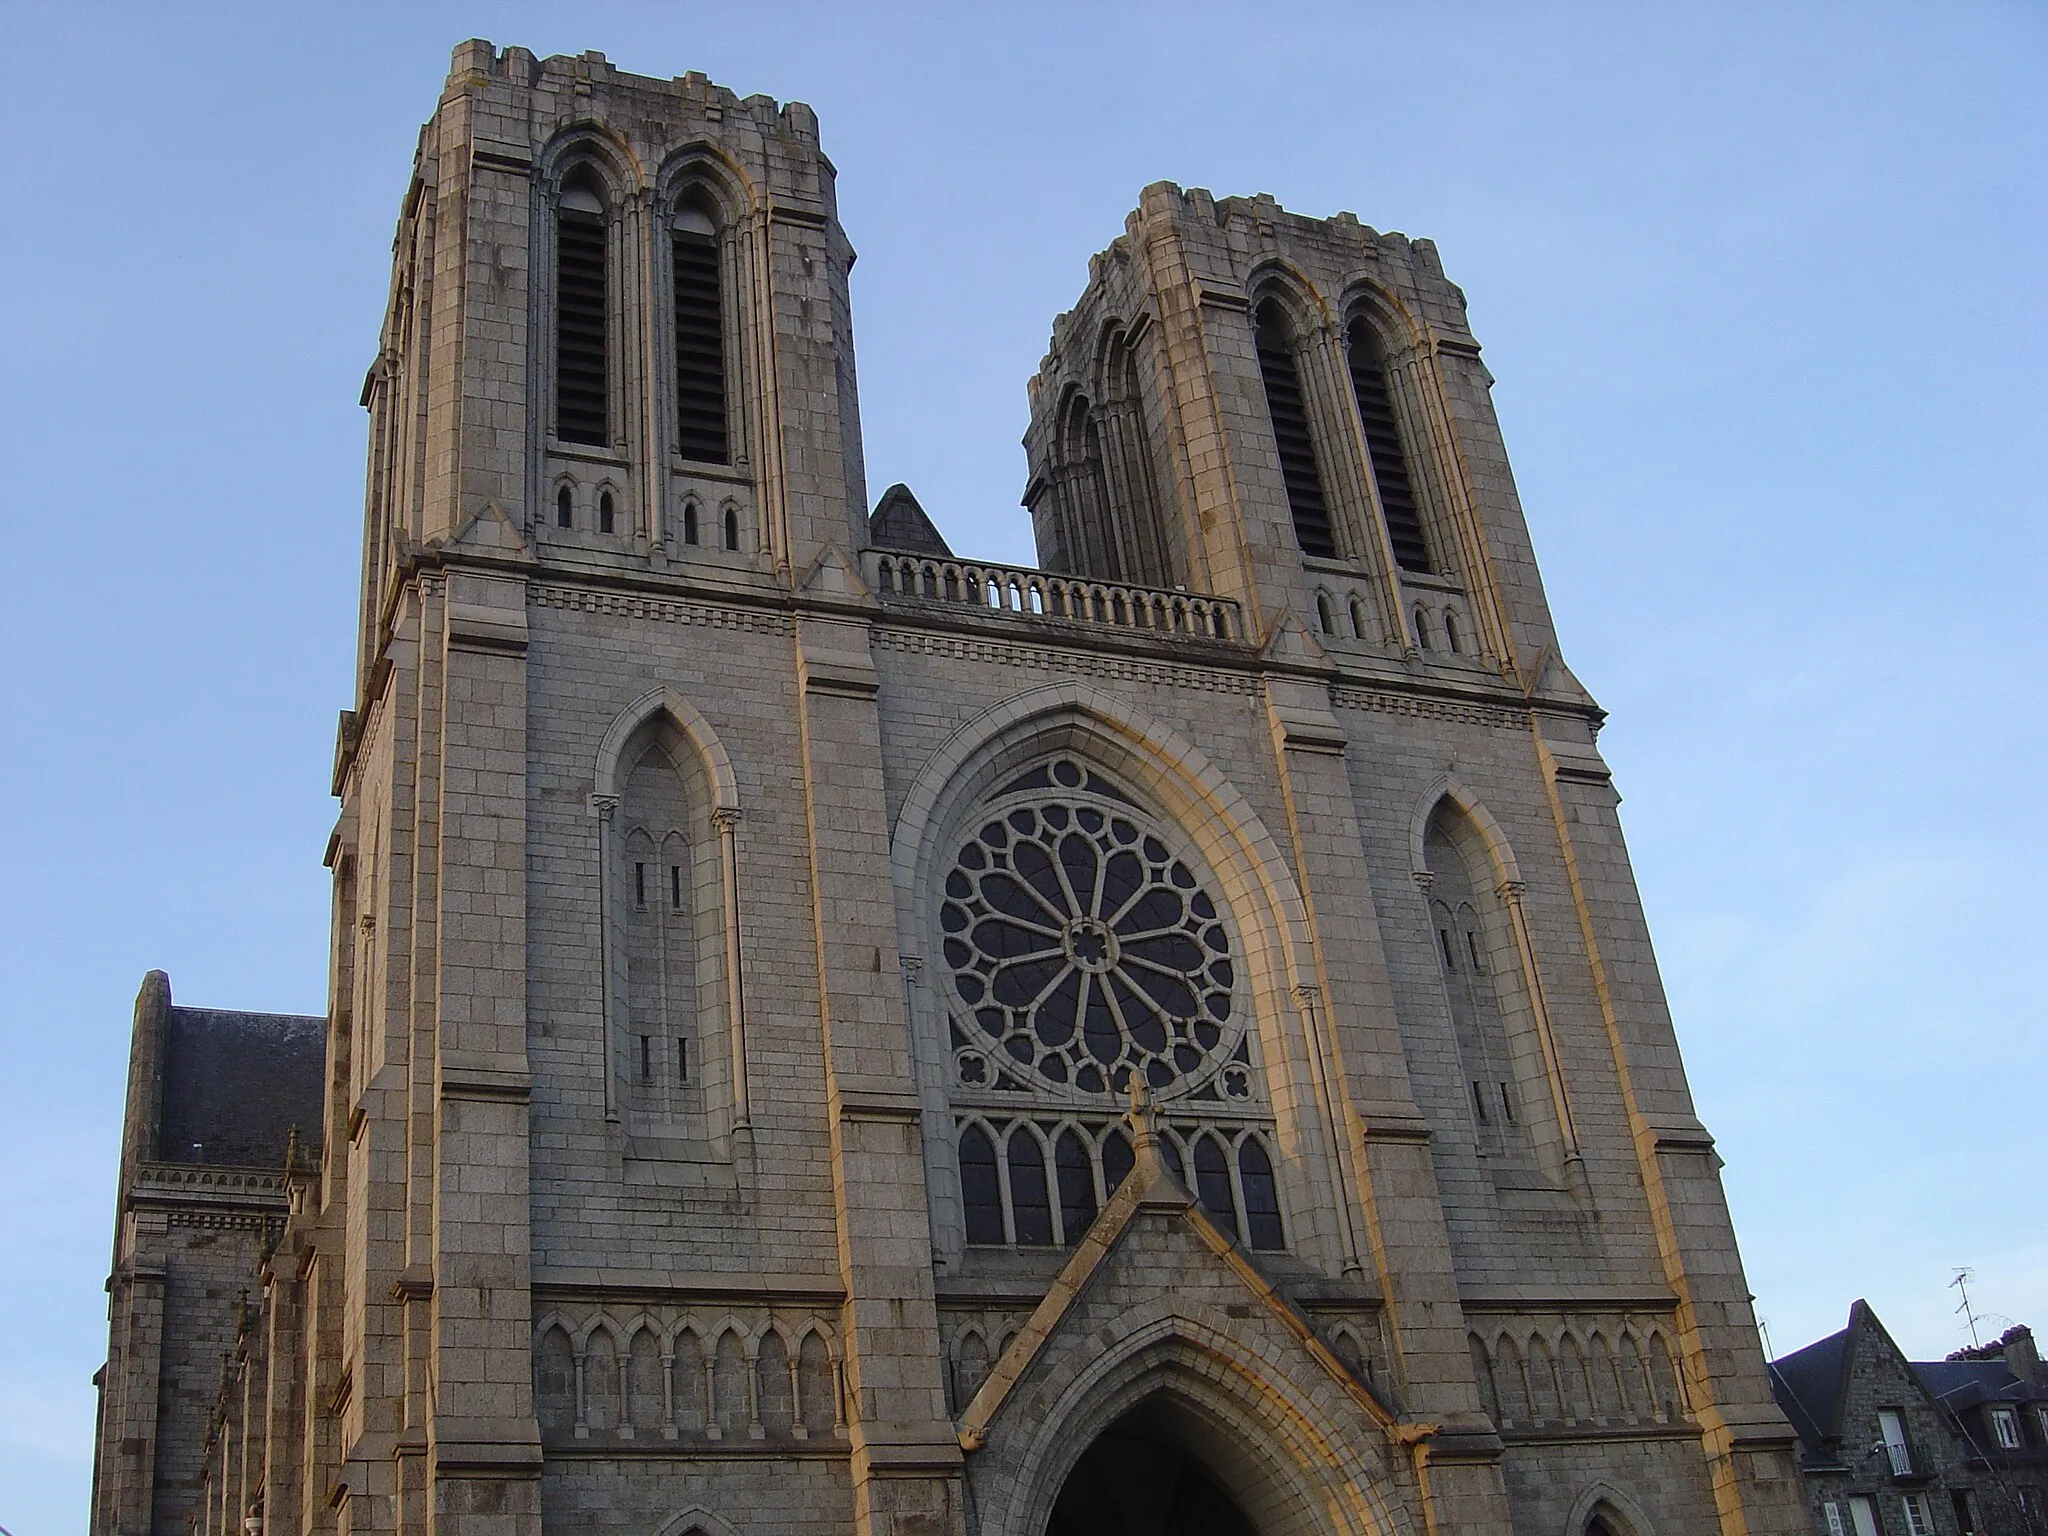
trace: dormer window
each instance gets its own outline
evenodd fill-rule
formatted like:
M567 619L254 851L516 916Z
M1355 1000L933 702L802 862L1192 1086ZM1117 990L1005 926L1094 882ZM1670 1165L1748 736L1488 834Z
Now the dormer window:
M556 255L556 437L565 442L602 446L608 442L608 373L607 230L604 205L590 185L578 181L565 190L559 202Z
M720 253L717 227L709 212L696 200L686 200L676 213L671 230L674 312L674 344L677 417L677 451L686 459L715 464L730 463Z

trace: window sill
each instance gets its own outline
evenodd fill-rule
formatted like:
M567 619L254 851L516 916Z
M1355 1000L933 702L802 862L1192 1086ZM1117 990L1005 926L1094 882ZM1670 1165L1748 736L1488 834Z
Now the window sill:
M1464 595L1463 583L1452 576L1442 573L1427 573L1404 570L1398 571L1399 579L1403 587L1453 595Z
M1348 560L1311 556L1303 553L1301 557L1305 570L1318 574L1338 576L1356 580L1367 580L1372 578L1373 572L1363 563Z
M581 462L594 463L623 468L630 466L631 460L625 449L614 446L565 442L550 435L545 444L545 452L551 456Z
M721 481L742 485L751 485L754 478L749 465L743 464L721 464L672 456L669 463L672 472L697 478Z

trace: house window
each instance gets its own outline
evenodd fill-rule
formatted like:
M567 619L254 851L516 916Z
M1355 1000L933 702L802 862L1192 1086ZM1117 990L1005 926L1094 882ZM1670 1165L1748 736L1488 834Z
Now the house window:
M1990 1410L1990 1419L1995 1439L2001 1449L2012 1450L2019 1449L2022 1445L2017 1416L2011 1408L1995 1407Z
M557 526L566 529L573 527L573 495L570 487L564 485L557 490L556 504Z
M610 534L614 531L615 513L615 502L611 491L605 491L600 494L598 517L600 533Z
M1284 312L1278 303L1269 299L1256 309L1254 339L1290 511L1300 549L1310 557L1333 558L1336 553L1328 509L1320 477L1291 330Z
M1933 1536L1933 1529L1925 1496L1919 1493L1912 1493L1902 1496L1902 1503L1908 1536Z
M1912 1476L1913 1467L1901 1413L1895 1409L1882 1409L1877 1413L1884 1449L1893 1477Z
M608 442L607 236L603 204L589 188L577 185L563 194L559 207L556 260L556 433L562 441L598 445Z
M1877 1520L1873 1499L1860 1496L1849 1499L1851 1519L1855 1536L1884 1536Z
M1951 1504L1959 1536L1975 1536L1976 1525L1971 1497L1967 1490L1951 1490Z

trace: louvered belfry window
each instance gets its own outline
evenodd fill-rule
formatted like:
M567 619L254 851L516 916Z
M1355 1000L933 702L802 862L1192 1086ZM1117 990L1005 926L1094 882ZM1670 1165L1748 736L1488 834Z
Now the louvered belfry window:
M1311 557L1332 558L1336 553L1327 506L1315 456L1296 359L1286 318L1276 303L1270 300L1260 305L1255 316L1255 343L1290 509L1299 547Z
M556 434L561 441L597 445L608 442L607 303L606 225L602 212L589 207L597 200L587 192L572 192L565 196L559 215L557 239L556 336Z
M719 243L706 215L688 208L677 219L672 239L675 327L675 354L679 452L687 459L720 464L730 463L723 339Z
M1434 569L1413 492L1407 459L1393 412L1380 345L1371 325L1361 317L1350 325L1348 343L1349 369L1379 498L1396 561L1403 570L1428 574Z

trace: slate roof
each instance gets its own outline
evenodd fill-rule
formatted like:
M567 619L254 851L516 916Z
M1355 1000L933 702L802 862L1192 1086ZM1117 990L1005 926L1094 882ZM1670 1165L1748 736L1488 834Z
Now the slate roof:
M1821 1442L1839 1434L1843 1376L1851 1330L1847 1327L1769 1364L1773 1394L1798 1435L1811 1452L1819 1450Z
M155 1161L281 1169L290 1133L295 1125L304 1144L318 1145L322 1113L326 1021L323 1017L241 1012L173 1006L168 1010L163 1045L162 1092Z
M2000 1360L1974 1361L1943 1360L1936 1362L1912 1362L1912 1369L1925 1387L1947 1408L1960 1409L1994 1401L2027 1402L2039 1396L2037 1390L2021 1380Z
M869 539L872 547L952 558L952 551L907 486L900 482L890 486L883 494L869 520Z

